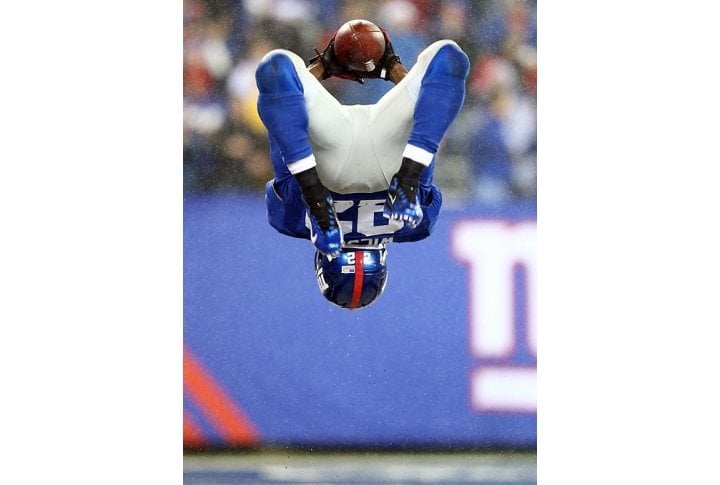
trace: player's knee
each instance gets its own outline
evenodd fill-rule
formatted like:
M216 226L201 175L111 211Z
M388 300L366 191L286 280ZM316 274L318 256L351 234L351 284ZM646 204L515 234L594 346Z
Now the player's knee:
M273 50L266 55L260 62L256 70L256 81L258 88L261 93L274 93L299 91L302 92L302 86L292 61L288 55L282 50Z
M443 41L444 45L438 50L429 66L427 75L431 75L435 74L459 78L466 79L469 73L470 65L468 57L462 49L453 41Z

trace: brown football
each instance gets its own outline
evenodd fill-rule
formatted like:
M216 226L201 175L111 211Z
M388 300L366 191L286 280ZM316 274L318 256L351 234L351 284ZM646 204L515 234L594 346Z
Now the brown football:
M335 35L334 50L339 61L352 70L369 72L375 70L385 51L385 38L380 28L369 20L356 19L347 22L340 27Z

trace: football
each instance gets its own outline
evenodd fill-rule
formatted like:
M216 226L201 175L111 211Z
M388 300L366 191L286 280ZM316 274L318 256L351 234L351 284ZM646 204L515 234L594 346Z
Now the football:
M375 70L385 51L385 38L380 28L369 20L356 19L345 23L338 30L335 36L334 51L339 61L352 70L369 72Z

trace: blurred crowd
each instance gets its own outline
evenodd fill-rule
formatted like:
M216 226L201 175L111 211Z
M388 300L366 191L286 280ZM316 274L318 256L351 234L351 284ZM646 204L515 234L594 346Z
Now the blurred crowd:
M186 193L238 191L262 194L265 182L272 177L267 135L256 111L257 91L254 74L258 61L272 48L285 48L295 52L306 60L315 55L313 48L322 50L339 26L347 20L358 18L368 19L389 31L396 52L409 70L421 51L435 40L448 38L456 41L470 57L471 67L465 106L443 141L436 170L436 181L447 197L493 204L516 200L534 200L536 195L536 0L184 0L183 132L184 188ZM378 100L393 84L379 80L372 80L363 84L332 78L322 83L344 104L370 104Z

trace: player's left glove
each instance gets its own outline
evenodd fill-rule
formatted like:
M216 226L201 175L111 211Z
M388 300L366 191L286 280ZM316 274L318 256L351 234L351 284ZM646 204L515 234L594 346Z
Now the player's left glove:
M375 70L368 72L351 71L359 78L377 79L377 78L389 81L389 74L392 68L396 64L402 64L399 56L395 53L389 33L384 28L380 28L385 38L385 51L378 64Z
M363 79L359 76L357 72L351 70L344 65L338 60L334 50L334 44L335 38L333 37L329 42L325 49L321 53L314 49L317 55L310 59L308 63L312 64L318 60L322 63L324 71L322 78L323 80L333 76L349 80L353 80L362 84L364 84Z
M417 227L423 219L423 213L419 198L415 187L411 185L403 187L400 184L396 174L392 179L389 187L385 204L383 208L383 217L390 219L403 221L411 228Z

